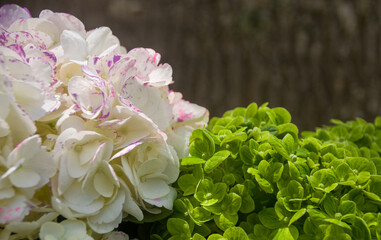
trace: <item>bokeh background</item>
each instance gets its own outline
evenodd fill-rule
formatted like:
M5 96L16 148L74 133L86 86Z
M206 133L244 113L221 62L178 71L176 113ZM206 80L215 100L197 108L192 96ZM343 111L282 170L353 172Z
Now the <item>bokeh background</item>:
M329 119L334 118L349 120L358 117L371 121L381 113L381 1L373 0L180 0L4 0L0 3L15 3L28 8L33 16L37 16L42 9L50 9L54 11L71 13L83 21L88 30L101 26L109 26L126 48L145 47L153 48L162 55L162 63L167 62L173 67L175 84L170 87L177 91L181 91L186 99L208 108L213 116L219 116L226 110L239 106L245 106L254 101L260 104L268 101L271 107L281 106L289 110L293 117L293 122L302 130L312 130L318 126L329 124Z

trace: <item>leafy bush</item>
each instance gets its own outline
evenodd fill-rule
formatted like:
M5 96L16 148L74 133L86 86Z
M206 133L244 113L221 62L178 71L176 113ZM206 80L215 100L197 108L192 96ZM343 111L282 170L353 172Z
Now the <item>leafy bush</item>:
M333 119L335 126L320 128L313 132L303 132L300 139L297 127L291 123L291 117L288 111L283 108L270 108L265 104L259 107L254 103L245 108L237 108L224 114L222 118L213 118L210 122L208 128L195 130L190 139L190 157L186 157L181 160L181 174L175 186L178 192L178 197L174 204L174 211L170 217L155 225L151 239L235 240L256 239L260 240L277 239L287 240L300 239L381 239L381 157L381 118L377 118L374 124L368 123L361 119L345 123Z

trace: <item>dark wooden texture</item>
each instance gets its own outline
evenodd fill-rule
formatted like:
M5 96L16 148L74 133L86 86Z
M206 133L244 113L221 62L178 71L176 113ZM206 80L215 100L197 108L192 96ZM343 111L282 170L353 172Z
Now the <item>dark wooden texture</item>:
M167 62L173 66L175 83L172 88L183 93L186 99L209 108L212 116L221 114L226 110L239 106L245 106L253 101L260 103L269 102L271 107L280 106L287 108L292 114L294 123L304 130L312 130L317 126L328 124L331 117L346 120L361 117L373 122L374 117L381 114L381 70L380 66L381 24L381 1L371 0L185 0L69 0L64 1L52 0L2 1L16 3L29 8L34 17L43 9L71 13L83 21L88 30L101 26L109 26L127 49L143 46L152 48L162 54L162 62Z

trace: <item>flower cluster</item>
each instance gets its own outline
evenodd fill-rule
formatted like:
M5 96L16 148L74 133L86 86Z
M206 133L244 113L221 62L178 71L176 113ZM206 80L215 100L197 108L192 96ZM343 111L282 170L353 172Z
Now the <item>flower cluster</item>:
M144 212L159 214L162 208L171 209L177 192L170 185L177 180L179 173L179 158L189 155L188 140L193 129L205 126L208 120L208 111L204 108L183 100L181 94L170 90L168 85L172 83L172 67L167 64L159 64L160 54L151 49L139 48L126 51L108 27L101 27L87 32L83 23L72 15L43 10L37 18L32 18L27 9L11 4L0 7L0 239L38 238L45 239L78 237L82 239L102 238L102 234L109 234L109 238L120 238L122 233L112 232L126 216L131 215L140 221L144 219ZM59 221L63 217L68 220Z

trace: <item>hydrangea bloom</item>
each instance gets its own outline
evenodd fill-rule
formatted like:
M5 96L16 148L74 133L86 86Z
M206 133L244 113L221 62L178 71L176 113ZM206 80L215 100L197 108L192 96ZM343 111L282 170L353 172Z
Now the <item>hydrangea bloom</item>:
M179 158L189 155L188 139L193 129L204 126L208 119L208 111L204 108L183 100L181 94L170 90L169 85L173 82L171 65L160 63L160 54L151 49L138 48L127 51L108 27L102 27L88 31L80 20L69 14L43 10L37 18L33 18L28 10L14 4L0 7L0 233L0 238L11 239L33 238L50 239L68 238L75 236L81 239L94 239L90 233L103 234L105 239L129 239L126 235L113 231L128 214L140 221L144 220L144 213L159 214L162 208L171 209L177 192L171 187L179 175ZM56 222L59 215L71 220Z

